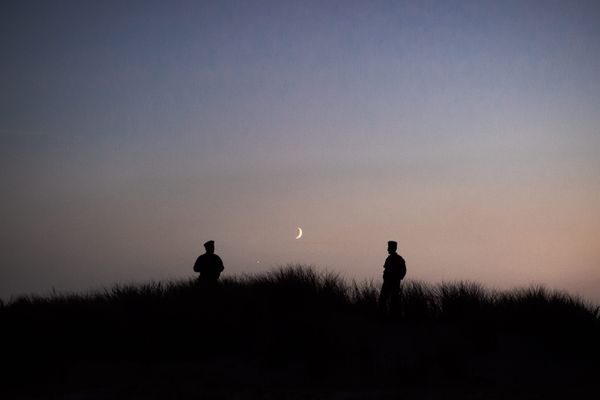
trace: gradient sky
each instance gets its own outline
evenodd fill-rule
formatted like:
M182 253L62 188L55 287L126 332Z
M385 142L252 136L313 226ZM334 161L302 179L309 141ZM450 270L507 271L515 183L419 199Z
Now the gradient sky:
M343 273L346 277L380 280L388 239L398 240L400 253L406 258L409 278L430 281L469 279L500 288L540 283L600 301L600 3L593 1L160 1L4 1L0 3L0 296L5 299L24 293L47 293L53 290L81 291L126 282L188 277L205 240L213 239L229 274L263 271L277 265L300 261ZM304 238L295 241L296 226L304 228Z

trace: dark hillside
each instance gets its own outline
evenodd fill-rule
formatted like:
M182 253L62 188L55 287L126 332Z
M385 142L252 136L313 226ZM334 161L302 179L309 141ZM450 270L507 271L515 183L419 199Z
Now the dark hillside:
M198 288L195 281L117 287L99 294L19 298L0 308L3 377L5 381L0 391L3 398L343 398L432 398L526 398L581 397L596 393L600 367L600 310L565 294L536 287L506 292L491 292L474 283L464 282L431 286L414 281L404 284L402 314L383 317L377 311L378 288L372 285L348 283L336 275L298 266L282 268L266 274L225 279L214 291Z

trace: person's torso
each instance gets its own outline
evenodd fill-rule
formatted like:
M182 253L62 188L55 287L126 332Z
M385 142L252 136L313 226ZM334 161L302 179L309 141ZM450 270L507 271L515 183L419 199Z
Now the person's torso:
M215 254L202 254L198 259L199 267L199 271L202 277L207 278L218 278L223 268L222 266L222 262L219 256Z
M398 253L393 253L388 256L385 262L384 267L384 279L388 279L399 280L403 279L406 273L405 261Z

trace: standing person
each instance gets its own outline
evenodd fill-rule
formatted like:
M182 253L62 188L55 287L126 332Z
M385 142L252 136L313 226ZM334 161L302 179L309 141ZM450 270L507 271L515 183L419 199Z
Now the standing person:
M387 250L389 254L384 263L383 284L380 292L379 303L380 310L385 314L389 311L395 312L399 310L400 302L400 286L401 280L406 276L406 264L404 258L397 253L397 241L388 241L388 246Z
M204 245L206 252L198 257L194 265L193 270L200 273L197 282L212 285L216 284L221 273L224 269L223 263L220 257L214 253L214 240L209 240Z

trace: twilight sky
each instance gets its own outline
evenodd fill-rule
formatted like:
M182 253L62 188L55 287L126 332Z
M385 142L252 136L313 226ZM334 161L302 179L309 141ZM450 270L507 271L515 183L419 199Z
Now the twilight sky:
M593 1L161 1L5 1L0 2L0 298L56 290L80 291L125 282L188 277L205 240L214 239L228 274L263 271L277 265L295 262L314 264L359 279L380 279L388 239L398 240L400 253L406 258L409 278L430 281L468 279L501 288L539 283L568 290L600 303L600 3ZM296 226L304 228L304 238L295 241Z

